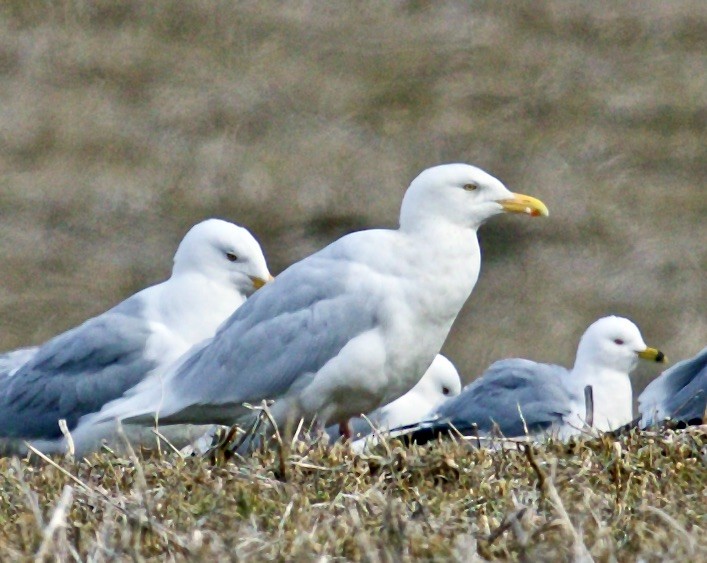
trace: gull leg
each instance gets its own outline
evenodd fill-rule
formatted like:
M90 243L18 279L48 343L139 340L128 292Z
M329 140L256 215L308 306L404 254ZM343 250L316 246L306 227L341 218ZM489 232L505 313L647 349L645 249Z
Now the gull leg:
M353 431L348 418L345 422L340 422L339 427L339 432L342 437L347 441L351 441L353 435Z

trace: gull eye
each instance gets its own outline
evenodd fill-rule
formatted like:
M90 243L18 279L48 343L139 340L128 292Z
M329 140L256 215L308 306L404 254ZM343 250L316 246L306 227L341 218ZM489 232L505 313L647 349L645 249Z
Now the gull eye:
M617 345L622 346L620 345L624 345L624 340L618 338L613 340L613 342Z
M463 186L463 188L464 190L469 191L473 191L477 189L478 187L478 185L474 183L468 183Z
M226 257L230 262L234 262L238 260L238 256L235 253L231 252L226 252Z
M447 387L445 385L442 389L442 393L445 395L449 395L450 391L451 390Z

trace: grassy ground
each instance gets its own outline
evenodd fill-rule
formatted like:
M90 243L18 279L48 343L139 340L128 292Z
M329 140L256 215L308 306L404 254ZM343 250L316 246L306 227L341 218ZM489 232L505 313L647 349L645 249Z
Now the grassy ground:
M469 561L486 559L605 561L698 561L707 558L705 503L707 496L707 438L703 428L684 432L632 433L616 438L582 440L566 445L545 443L529 451L512 447L499 451L479 450L453 441L406 448L396 441L381 444L368 456L354 456L346 446L326 447L298 442L284 450L278 447L250 458L215 462L168 453L120 458L106 452L82 461L0 460L0 555L4 560L26 557L103 560L182 559L321 561L335 559L374 561L445 560Z

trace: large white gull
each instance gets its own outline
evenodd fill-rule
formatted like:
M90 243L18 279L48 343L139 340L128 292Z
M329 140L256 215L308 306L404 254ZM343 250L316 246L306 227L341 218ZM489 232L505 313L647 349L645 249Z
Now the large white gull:
M663 353L646 345L637 326L629 320L621 317L609 316L600 319L591 324L580 339L575 362L572 370L556 365L539 363L524 359L508 359L495 362L481 376L466 387L460 395L443 403L432 419L414 428L405 429L411 441L423 443L439 435L460 433L469 436L498 433L505 437L523 437L536 434L550 434L563 438L580 433L587 427L603 432L616 429L632 421L633 398L630 374L635 368L639 358L660 362L666 361ZM587 388L591 389L591 409L587 409Z
M108 402L119 397L154 370L173 362L193 345L213 335L220 324L258 288L263 286L271 277L259 244L246 229L222 220L210 219L191 227L176 251L171 278L141 291L104 313L50 340L41 346L14 351L0 357L0 367L5 366L0 374L0 450L5 452L24 451L23 441L33 442L47 452L64 449L58 419L65 419L71 431L82 416L99 410Z
M210 342L205 343L160 376L149 378L95 416L87 417L80 428L88 438L102 423L116 419L144 424L205 423L233 424L253 415L244 403L257 404L268 398L275 401L270 410L276 422L285 427L302 417L347 427L347 419L373 410L402 396L418 382L440 349L456 317L477 281L481 259L476 230L490 217L506 212L547 215L547 209L539 200L510 192L500 181L474 166L452 163L424 170L410 185L402 202L399 230L368 230L350 234L290 267L250 299L228 319Z
M639 410L642 417L641 426L646 427L659 423L666 419L692 424L699 424L707 421L707 346L694 357L680 362L665 371L647 386L638 398Z

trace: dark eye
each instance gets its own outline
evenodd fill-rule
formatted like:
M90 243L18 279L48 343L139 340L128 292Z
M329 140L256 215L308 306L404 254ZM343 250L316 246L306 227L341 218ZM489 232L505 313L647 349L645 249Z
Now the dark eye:
M468 183L463 186L464 191L465 190L468 191L472 191L477 189L478 187L479 186L473 183Z
M615 338L613 342L617 345L622 346L620 345L624 345L624 340L620 339L617 338L616 340Z
M450 391L450 389L446 386L442 388L442 391L444 395L449 395Z
M234 262L238 260L238 256L234 253L230 252L226 252L226 257L230 262Z

